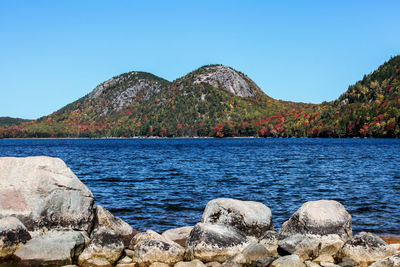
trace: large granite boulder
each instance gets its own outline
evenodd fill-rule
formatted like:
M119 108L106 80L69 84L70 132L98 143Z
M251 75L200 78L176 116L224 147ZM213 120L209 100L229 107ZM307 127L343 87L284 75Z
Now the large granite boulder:
M181 246L159 240L143 240L145 241L140 241L135 245L134 250L133 261L137 263L141 267L148 266L156 262L161 263L167 264L171 266L178 262L182 261L184 258L184 251Z
M224 262L229 258L242 251L249 243L247 238L243 233L232 227L221 224L197 223L191 232L187 241L186 248L186 258L190 260L198 259L204 262L209 262L213 261Z
M112 265L120 258L124 250L124 245L119 236L114 232L108 229L104 228L98 228L94 233L88 245L81 254L78 259L78 264L81 266L94 266L94 262L101 262Z
M279 232L280 236L288 236L296 234L326 235L333 234L338 235L342 240L346 241L352 238L352 229L351 222L352 224L351 216L342 204L333 200L320 200L316 201L310 201L303 204L291 217L288 221L284 222Z
M327 262L335 262L336 255L344 243L338 235L326 235L322 236L316 235L310 235L296 234L287 237L278 241L278 253L282 256L293 254L298 255L302 261L305 261L312 258L314 263Z
M0 260L10 258L15 251L15 250L22 246L31 238L31 236L25 227L17 218L13 217L7 217L0 219Z
M121 219L117 217L116 217L107 210L103 207L103 206L99 205L96 207L95 228L102 228L100 227L106 228L115 232L121 239L126 247L128 247L133 236L137 233L129 224L125 222Z
M17 260L18 266L59 266L71 264L75 261L84 248L84 237L80 232L72 231L67 231L65 232L48 232L42 235L33 238L15 252L14 257Z
M352 239L346 242L340 250L338 254L338 259L344 263L348 265L356 265L362 267L367 266L375 262L394 255L398 253L396 249L392 247L385 242L378 236L371 233L361 232Z
M279 232L279 243L278 251L281 255L294 254L298 255L303 261L312 258L314 262L318 263L323 262L329 262L333 263L339 250L346 241L352 238L351 216L346 210L343 205L336 201L332 200L319 200L317 201L310 201L305 203L292 215L290 219L283 224Z
M77 178L61 159L48 157L34 157L20 158L4 157L0 159L0 217L13 216L19 219L26 227L29 231L59 229L68 229L88 231L92 228L94 216L93 205L94 201L93 196L89 189Z
M162 237L163 236L168 239L173 241L184 247L186 246L186 242L188 238L190 233L193 228L192 226L187 226L185 227L181 227L167 230L162 233Z
M208 203L204 211L202 218L202 223L214 223L228 225L240 231L247 236L259 238L269 230L273 230L272 214L270 209L262 203L250 201L244 201L226 198L221 198L212 200Z

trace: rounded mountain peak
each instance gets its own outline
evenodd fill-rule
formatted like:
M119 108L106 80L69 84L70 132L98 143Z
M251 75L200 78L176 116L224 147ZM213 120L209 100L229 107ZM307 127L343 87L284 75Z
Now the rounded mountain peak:
M216 88L223 89L228 92L241 97L254 97L260 94L263 94L260 88L248 77L244 74L235 70L230 67L222 65L207 65L202 67L191 73L191 77L194 84L206 83Z
M167 89L170 82L152 74L144 72L132 71L134 72L125 73L114 77L100 84L87 95L87 101L94 101L93 105L102 110L101 111L102 116L112 110L120 110L125 106L130 104L139 97L144 100L147 100L161 91ZM110 104L106 109L103 106L105 102L109 102Z
M158 92L161 89L159 88L168 86L169 82L166 80L156 76L150 73L143 72L133 71L116 76L98 85L88 96L90 100L97 98L103 94L116 93L121 93L129 95L131 97L135 97L138 92L144 89L155 89L153 90L148 90L150 94L154 91ZM155 85L154 88L150 85Z

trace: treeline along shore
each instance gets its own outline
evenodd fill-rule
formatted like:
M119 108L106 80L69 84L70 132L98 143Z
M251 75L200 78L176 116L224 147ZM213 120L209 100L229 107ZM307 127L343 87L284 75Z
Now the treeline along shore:
M149 73L134 71L116 76L98 85L87 95L48 115L32 121L24 121L20 119L0 118L0 138L11 138L88 137L92 138L111 137L240 137L330 137L335 138L350 137L400 138L400 56L395 56L351 86L335 100L318 104L298 103L274 99L266 94L246 75L227 66L219 65L206 65L171 82Z
M384 239L372 233L363 232L353 235L352 226L352 217L341 203L333 200L322 200L305 202L276 232L272 222L273 211L262 203L225 198L211 200L206 206L201 220L196 225L167 230L161 234L150 230L138 232L121 219L114 216L101 205L95 205L93 194L89 190L60 159L48 157L32 157L22 158L2 157L0 161L0 266L75 266L162 267L172 266L179 267L256 266L287 267L308 266L312 267L325 266L370 266L375 267L400 266L400 243L393 237Z

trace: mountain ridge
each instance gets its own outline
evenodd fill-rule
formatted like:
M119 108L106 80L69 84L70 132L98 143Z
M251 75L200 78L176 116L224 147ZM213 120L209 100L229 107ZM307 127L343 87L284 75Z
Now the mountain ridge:
M0 136L5 137L112 137L156 136L165 137L194 136L213 136L217 137L238 136L282 137L399 137L400 110L399 83L400 55L392 58L351 86L336 100L319 104L298 103L273 99L262 91L248 76L227 66L216 64L203 66L171 82L150 73L134 71L115 76L98 85L87 95L49 115L32 122L23 123L19 126L0 128Z

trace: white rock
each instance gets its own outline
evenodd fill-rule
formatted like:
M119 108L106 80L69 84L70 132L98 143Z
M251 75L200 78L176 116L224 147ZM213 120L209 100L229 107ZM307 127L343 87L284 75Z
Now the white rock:
M339 261L342 261L363 267L375 262L394 255L399 252L392 247L388 245L379 237L371 233L361 232L356 236L352 239L346 242L340 250L338 256Z
M18 218L26 227L29 231L33 231L47 229L59 229L80 230L87 231L92 228L94 215L93 208L94 199L92 194L89 190L73 173L65 164L61 159L48 157L38 157L16 158L6 157L0 159L0 217L13 216Z
M305 203L292 215L290 219L283 224L279 232L280 236L288 236L296 234L301 234L305 235L309 234L314 235L324 235L337 234L344 242L352 238L351 215L346 210L343 205L336 201L332 200L319 200L317 201L310 201Z
M272 218L272 214L270 209L262 203L251 201L244 201L226 198L221 198L212 200L208 203L204 211L202 218L202 223L217 223L230 226L242 232L247 236L252 236L258 238L264 235L269 230L273 230Z

